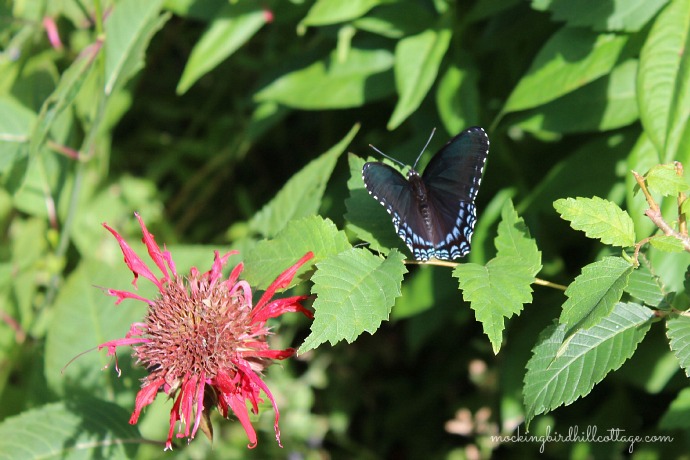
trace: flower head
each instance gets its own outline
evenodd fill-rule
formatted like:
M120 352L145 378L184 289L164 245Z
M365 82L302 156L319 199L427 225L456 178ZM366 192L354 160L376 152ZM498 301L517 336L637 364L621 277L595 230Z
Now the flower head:
M143 233L143 241L154 264L163 276L158 277L115 230L104 223L104 227L117 239L127 265L134 275L134 288L140 275L155 284L160 293L154 299L147 299L132 292L108 289L107 293L117 298L116 305L125 299L135 299L148 303L148 311L143 322L133 324L125 337L98 345L98 349L108 348L108 355L116 356L116 347L133 345L133 356L149 371L136 397L134 411L130 419L130 425L137 422L143 408L153 402L158 392L162 391L174 400L166 449L171 449L175 427L179 424L178 438L193 439L199 427L210 436L209 411L216 405L224 418L232 411L245 429L252 448L257 444L257 437L249 418L247 403L251 405L252 413L257 413L263 390L275 409L274 429L280 446L279 412L272 394L261 377L262 371L275 360L293 356L295 349L271 350L266 338L272 333L265 322L286 312L300 312L311 319L313 314L300 304L307 296L272 299L277 290L288 287L298 269L314 256L310 252L281 274L267 289L257 303L253 303L251 288L247 282L239 279L244 264L238 264L226 279L220 274L229 257L238 252L232 251L221 256L217 250L210 271L201 273L193 266L188 276L179 276L169 251L159 247L140 216L136 214Z

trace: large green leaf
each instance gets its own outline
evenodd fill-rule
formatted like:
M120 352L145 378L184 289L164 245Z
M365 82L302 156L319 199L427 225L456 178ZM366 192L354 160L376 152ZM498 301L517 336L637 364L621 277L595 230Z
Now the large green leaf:
M275 236L291 219L315 214L319 209L325 188L339 157L351 142L359 129L359 125L355 125L341 141L319 157L308 164L298 172L292 176L274 198L261 209L249 222L250 229L267 237Z
M569 334L574 328L583 329L588 329L595 325L603 318L609 315L614 306L621 298L622 294L628 283L628 279L634 267L622 257L606 257L601 260L583 267L582 272L568 287L565 293L568 298L564 304L559 322L566 325Z
M527 424L538 414L544 413L562 405L568 405L586 394L610 372L617 369L631 356L650 328L654 314L652 310L633 303L617 303L610 314L589 330L579 330L564 344L568 328L563 324L549 326L542 334L527 365L523 391Z
M309 269L313 264L351 248L345 232L339 231L333 222L320 216L309 216L290 221L287 225L274 239L261 241L249 252L244 260L246 266L243 277L254 287L260 289L265 289L279 274L292 265L309 251L313 252L315 257L301 271Z
M570 26L575 27L579 26L590 27L598 31L619 31L634 32L640 30L669 0L580 0L576 1L564 0L535 0L531 3L535 9L551 11L553 21L564 21Z
M610 73L574 91L543 105L525 112L521 117L517 125L528 131L537 132L544 131L562 133L569 133L599 131L607 131L631 124L639 118L636 90L637 60L631 59L615 67Z
M381 321L388 319L390 311L395 302L395 298L401 295L401 283L404 275L407 271L403 263L404 255L392 250L387 258L374 255L366 249L352 249L326 259L317 264L317 271L312 278L314 285L312 291L318 295L313 305L315 316L311 329L311 333L299 349L300 353L308 351L327 341L334 345L343 339L352 343L364 330L372 334L379 328Z
M66 459L64 460L91 458L130 459L136 457L137 447L137 440L141 441L141 437L137 428L128 423L130 414L119 406L102 400L85 398L50 404L25 411L19 415L5 419L0 426L0 458L7 459Z
M393 65L393 56L391 52L383 48L369 49L353 47L348 50L344 60L335 52L325 59L317 61L308 66L291 72L274 79L271 83L256 94L256 100L261 102L272 101L298 109L315 110L358 107L368 102L386 97L394 92L393 80L389 71Z
M218 12L206 31L195 45L186 64L176 90L177 94L183 94L200 78L207 73L232 54L250 39L266 22L266 14L260 4L251 2L241 2L226 5L222 10Z
M416 35L405 37L397 43L395 51L395 80L399 99L387 126L391 130L396 128L416 110L422 102L436 79L440 65L449 45L452 34L451 28L442 24L437 27L428 29Z
M584 231L588 237L600 239L605 244L624 247L632 247L635 243L634 225L630 216L614 203L595 196L591 198L574 198L560 199L554 202L554 207L564 220L570 221L573 229Z
M116 87L123 84L144 66L144 53L152 37L163 25L168 19L169 15L158 16L163 0L151 0L147 1L131 0L123 0L116 3L105 24L106 37L105 42L106 61L105 68L105 94L111 94Z
M675 159L682 161L688 158L688 152L679 148L682 144L688 146L689 129L687 108L690 103L690 58L686 51L690 46L690 0L674 0L657 17L641 51L637 89L638 100L643 127L665 163Z
M606 34L596 34L586 29L563 27L546 42L535 58L526 74L517 85L509 97L502 111L506 113L536 107L571 92L600 77L609 73L614 67L628 39L626 35Z

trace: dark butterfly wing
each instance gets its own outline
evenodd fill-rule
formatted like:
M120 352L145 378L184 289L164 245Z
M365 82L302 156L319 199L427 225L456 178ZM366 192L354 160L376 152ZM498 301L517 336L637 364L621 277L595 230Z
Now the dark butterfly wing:
M413 253L415 258L419 258L415 252L414 247L425 243L433 248L431 243L423 238L425 226L412 186L397 170L388 165L378 162L368 162L363 165L362 173L365 186L369 194L382 204L391 216L397 233Z
M427 194L426 198L430 216L431 236L435 251L433 256L439 259L454 259L466 255L470 249L470 242L476 220L476 208L474 202L477 195L489 149L489 140L485 131L478 126L467 129L447 143L431 160L422 175Z

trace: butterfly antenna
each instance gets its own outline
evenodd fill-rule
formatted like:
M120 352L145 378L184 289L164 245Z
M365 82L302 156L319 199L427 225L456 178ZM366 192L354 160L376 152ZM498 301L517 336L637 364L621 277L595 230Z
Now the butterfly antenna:
M388 159L402 166L403 168L407 166L406 165L398 160L387 155L372 145L370 143L369 146L371 148L378 153Z
M430 143L433 137L436 130L435 126L432 130L431 134L424 147L417 158L412 168L415 169L419 160L426 149Z

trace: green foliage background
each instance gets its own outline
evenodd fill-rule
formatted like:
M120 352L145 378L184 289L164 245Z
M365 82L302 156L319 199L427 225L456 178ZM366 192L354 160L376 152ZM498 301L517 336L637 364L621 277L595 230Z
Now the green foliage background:
M616 458L629 452L630 440L548 442L542 455L539 442L500 442L490 436L522 434L568 433L570 427L624 430L625 436L671 435L673 442L636 442L633 457L676 458L688 452L690 339L687 269L690 259L682 234L688 182L670 162L690 166L690 0L263 0L0 0L0 458L487 458L491 457ZM249 283L259 291L308 250L315 252L315 266L301 272L297 292L314 294L315 321L287 315L276 328L275 347L301 347L299 357L271 368L266 378L281 408L282 451L274 441L270 404L255 418L260 444L250 451L241 424L214 416L214 445L202 436L163 455L171 402L160 397L133 427L127 423L143 371L120 353L121 379L109 367L105 353L90 352L62 371L74 355L125 334L145 309L133 300L117 305L97 287L128 288L131 278L114 239L100 224L106 222L133 242L141 239L133 212L139 211L156 237L171 250L179 271L210 267L214 249L239 249ZM451 137L472 124L486 128L492 145L477 203L479 215L470 256L457 267L403 264L410 254L394 233L388 214L364 190L360 171L373 146L411 165L434 127L438 129L427 151L434 152ZM645 211L649 205L629 170L642 173L665 218L681 233L660 235ZM536 278L569 286L567 292L534 283ZM153 288L140 281L140 295L155 295ZM633 248L641 249L639 268L632 263Z

